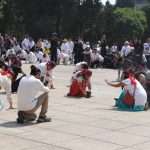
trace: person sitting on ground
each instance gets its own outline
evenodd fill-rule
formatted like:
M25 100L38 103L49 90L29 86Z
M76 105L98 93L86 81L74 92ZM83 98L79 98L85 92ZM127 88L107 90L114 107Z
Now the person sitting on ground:
M135 111L142 111L147 109L147 94L145 90L141 84L136 78L135 80L135 75L133 70L131 69L129 70L128 71L128 76L127 78L123 80L118 83L114 83L108 82L106 79L106 83L111 86L116 87L123 87L123 89L118 99L116 99L116 107L118 107L120 109L127 109Z
M104 57L99 54L96 48L95 47L92 51L91 56L91 68L98 68L98 67L102 66L102 64L104 61Z
M43 85L47 85L50 89L55 89L54 86L53 81L53 77L52 73L53 75L53 70L56 66L55 62L51 61L49 61L47 62L41 63L37 65L37 68L39 68L41 72L41 81L45 84Z
M41 73L39 69L32 65L30 75L28 75L22 78L19 85L17 94L18 102L18 115L17 122L19 123L23 123L26 121L33 121L36 119L36 115L35 113L41 105L41 111L40 113L37 121L38 123L43 122L48 122L52 120L46 116L46 115L48 108L48 96L49 88L44 86L42 82L40 80L40 73ZM39 92L42 92L41 96L40 94L39 96Z
M81 70L76 72L74 75L73 80L72 78L72 82L71 84L69 94L68 92L67 96L84 97L87 97L88 99L91 95L91 80L92 72L88 69L88 65L86 64L82 64L82 68Z

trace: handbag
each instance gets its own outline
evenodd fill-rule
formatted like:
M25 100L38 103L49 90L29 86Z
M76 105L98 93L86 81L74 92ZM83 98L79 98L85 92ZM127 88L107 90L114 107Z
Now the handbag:
M124 98L123 99L124 104L131 106L133 106L135 101L134 98L136 87L135 85L134 87L134 91L132 96L128 91L127 91Z

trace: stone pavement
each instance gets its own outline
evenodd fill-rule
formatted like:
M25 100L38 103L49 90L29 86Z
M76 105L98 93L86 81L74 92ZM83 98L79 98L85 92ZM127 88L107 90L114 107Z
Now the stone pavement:
M50 91L49 96L49 110L48 115L52 117L52 122L46 123L36 124L36 123L20 125L16 124L16 114L17 110L6 110L7 106L7 101L4 109L0 113L0 150L150 150L150 111L144 112L136 112L118 111L113 107L114 103L113 98L117 96L120 90L120 89L110 87L105 84L104 79L113 80L117 77L117 70L101 69L93 70L92 87L92 98L89 99L85 98L69 98L64 96L67 94L69 81L73 70L73 66L65 66L61 65L57 66L54 72L54 82L56 89ZM25 65L23 70L28 71L29 66ZM5 99L5 95L0 95L0 99ZM15 102L16 100L16 95L13 95Z

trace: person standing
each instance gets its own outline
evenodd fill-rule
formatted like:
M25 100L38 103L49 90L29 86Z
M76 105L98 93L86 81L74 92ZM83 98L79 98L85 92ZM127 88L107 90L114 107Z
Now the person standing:
M51 61L55 61L53 62L57 63L57 53L58 45L58 41L57 34L55 33L53 33L51 40L51 49L50 47L51 51Z

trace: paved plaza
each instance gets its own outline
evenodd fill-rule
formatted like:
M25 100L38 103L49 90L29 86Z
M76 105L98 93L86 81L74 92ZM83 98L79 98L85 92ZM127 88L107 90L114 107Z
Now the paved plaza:
M36 123L20 125L16 124L16 118L17 110L7 110L7 101L4 109L0 113L0 150L150 150L150 111L142 112L136 112L120 111L116 110L114 106L114 102L113 98L119 94L120 89L111 87L106 85L103 79L115 80L117 76L117 70L101 69L97 69L93 70L92 85L92 96L90 99L86 98L69 98L65 96L68 91L68 87L71 75L73 70L73 66L65 66L61 65L57 66L54 72L54 84L56 88L55 90L51 90L49 94L49 109L48 116L52 117L52 122L46 123L36 124ZM29 65L24 65L23 69L27 72L29 72ZM5 95L0 95L0 99L5 99ZM16 104L16 95L13 95L14 100Z

